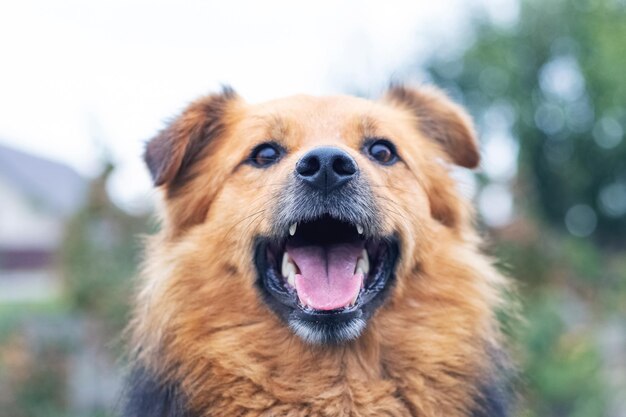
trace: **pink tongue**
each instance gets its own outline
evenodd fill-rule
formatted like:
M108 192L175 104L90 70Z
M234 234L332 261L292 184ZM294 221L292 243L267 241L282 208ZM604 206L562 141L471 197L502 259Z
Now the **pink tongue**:
M305 246L295 247L287 246L287 251L301 272L295 276L295 285L298 296L302 303L318 310L332 310L348 306L353 301L360 291L363 280L363 274L354 274L357 260L362 251L364 246L362 242L355 243L343 243L324 246Z

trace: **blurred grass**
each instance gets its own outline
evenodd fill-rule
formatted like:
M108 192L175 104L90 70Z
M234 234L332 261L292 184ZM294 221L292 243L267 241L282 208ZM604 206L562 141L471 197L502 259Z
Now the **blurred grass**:
M23 302L17 301L0 303L0 344L4 342L19 326L21 321L28 317L39 316L54 316L62 313L66 313L70 310L66 303L61 299L48 300L33 302Z

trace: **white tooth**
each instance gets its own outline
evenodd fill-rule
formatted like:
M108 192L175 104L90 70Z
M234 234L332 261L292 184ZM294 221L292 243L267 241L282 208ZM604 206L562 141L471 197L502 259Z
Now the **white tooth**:
M281 269L282 276L285 278L288 278L290 274L294 274L295 276L296 268L294 264L289 256L287 252L285 252L283 256L282 264Z
M289 258L289 256L287 252L285 252L283 256L282 262L281 269L282 276L286 278L288 274Z
M362 225L358 225L356 226L358 234L361 235L362 235L364 230Z
M366 249L363 249L362 253L361 258L363 261L364 266L363 269L366 275L369 272L370 268L370 263L368 254Z
M352 305L356 304L356 302L360 293L360 291L356 293L354 298L350 303L350 305Z
M293 223L289 228L289 232L290 236L294 236L297 228L297 223Z
M361 273L365 276L369 271L370 268L369 259L368 255L366 250L364 249L362 253L358 259L357 262L355 270L355 274Z
M295 288L295 277L297 270L296 266L291 259L288 253L285 251L283 258L281 270L283 277L287 279L288 284Z

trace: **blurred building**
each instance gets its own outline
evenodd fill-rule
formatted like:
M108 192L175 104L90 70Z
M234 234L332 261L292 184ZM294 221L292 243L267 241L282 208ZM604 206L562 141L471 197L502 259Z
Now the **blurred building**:
M29 300L46 298L57 294L60 285L56 266L57 254L67 221L82 205L85 199L88 185L87 181L71 168L63 164L0 145L0 301Z

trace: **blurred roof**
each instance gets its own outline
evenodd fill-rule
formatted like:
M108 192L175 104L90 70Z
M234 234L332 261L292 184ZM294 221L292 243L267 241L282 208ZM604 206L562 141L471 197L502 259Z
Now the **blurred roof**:
M0 144L0 176L13 185L28 198L52 213L65 217L75 212L81 205L86 197L87 181L73 169L66 165L7 147Z

